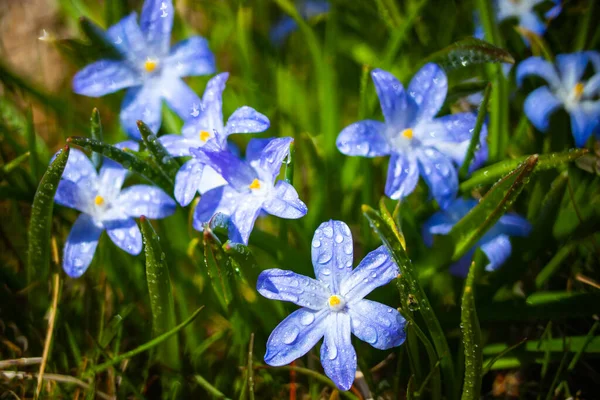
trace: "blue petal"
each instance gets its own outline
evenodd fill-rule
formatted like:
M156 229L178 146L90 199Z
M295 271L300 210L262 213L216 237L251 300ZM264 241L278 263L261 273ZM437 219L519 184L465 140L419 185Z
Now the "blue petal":
M266 352L264 359L267 364L273 366L281 366L286 365L308 353L324 335L326 327L325 320L329 313L327 308L317 311L302 308L297 310L284 319L272 332L266 344Z
M65 179L77 183L81 180L93 182L97 181L97 173L95 167L85 153L75 148L71 148L69 155L68 160L62 175L62 179ZM56 153L53 157L53 160L56 156Z
M418 107L413 98L407 95L401 83L389 72L379 69L375 69L371 73L384 117L388 125L392 125L399 130L411 127L414 121L418 111Z
M210 50L207 40L199 36L193 36L174 45L171 49L169 56L164 60L165 68L168 68L170 74L178 77L208 75L215 72L215 60L214 56Z
M291 219L295 219L303 217L307 212L307 206L299 199L298 194L293 186L284 181L279 181L276 185L272 194L263 204L263 210L272 215L282 218Z
M132 217L139 217L143 215L151 219L163 218L171 215L175 212L176 206L175 201L160 189L149 185L145 185L141 184L128 187L121 192L117 200L117 206L121 208L123 212Z
M524 218L516 214L512 213L507 213L501 217L493 229L503 234L511 236L521 236L523 237L528 236L532 228L531 224Z
M198 190L201 195L215 188L222 186L227 185L227 181L225 181L221 175L217 173L214 169L208 166L205 166L203 171Z
M375 157L382 156L390 154L390 147L385 137L385 131L386 127L384 123L378 121L368 120L364 120L352 124L342 130L337 139L336 144L339 151L344 154L352 156Z
M223 122L222 107L222 92L224 91L226 82L229 76L229 73L222 73L211 78L207 84L199 109L194 111L191 119L187 120L183 128L182 132L186 137L193 136L197 136L199 132L203 130L211 133L215 130L218 132L222 132L224 126Z
M140 27L145 36L148 46L155 52L154 57L161 57L167 54L169 49L171 32L173 23L174 9L171 0L145 0L140 19Z
M519 26L520 26L536 34L541 36L545 32L546 28L545 24L537 15L534 11L529 11L531 12L522 13L519 18Z
M385 188L385 194L389 197L396 200L408 196L415 188L418 182L419 174L416 158L412 155L405 155L397 153L393 153L390 159L388 168L386 185Z
M384 245L369 253L351 273L348 277L341 282L340 289L340 294L344 296L349 305L359 301L376 288L385 285L398 276L400 272L398 267L392 259Z
M471 141L477 117L475 113L459 113L449 115L436 119L436 121L443 123L447 132L447 137L448 141L441 141L429 140L426 144L434 147L444 154L452 158L453 161L459 165L463 164L467 149ZM487 159L487 126L484 124L480 133L480 137L479 146L476 151L469 170L474 170L483 164Z
M279 174L283 162L289 154L289 148L294 139L287 137L272 139L264 146L259 154L258 158L250 158L247 155L247 160L253 168L255 168L259 174L261 179L272 183ZM261 139L252 139L248 145L256 148L262 145L263 141ZM258 146L250 143L256 140L261 140L260 144ZM256 153L253 151L250 155L254 157Z
M425 148L418 152L417 156L419 163L419 171L430 188L430 192L442 209L447 208L456 196L458 189L458 180L457 173L454 166L449 158L433 148Z
M256 220L260 214L261 210L261 202L253 198L251 196L241 200L231 215L229 226L229 238L232 242L237 243L248 244L249 237L253 229Z
M340 390L349 390L353 383L357 366L356 352L351 343L351 328L350 315L342 312L333 312L328 315L325 323L326 327L323 344L321 347L321 362L326 374L336 385Z
M548 82L553 89L558 89L561 85L560 79L554 66L549 62L539 57L530 57L519 64L517 68L516 75L517 82L519 86L522 85L524 77L531 75L539 76Z
M293 18L286 16L279 20L271 29L269 35L271 41L277 46L281 46L287 37L294 31L299 28L296 22Z
M218 173L232 186L236 189L242 192L246 192L250 190L249 185L258 177L256 171L250 166L239 159L233 154L227 150L215 150L206 144L203 148L194 149L190 149L191 153L202 162L210 166Z
M202 232L204 224L209 223L215 214L220 213L226 215L231 215L233 212L240 196L234 189L228 186L222 186L208 191L202 195L198 204L194 212L193 221L193 228Z
M556 5L549 10L544 14L545 18L549 20L557 18L558 16L562 11L562 7L561 0L553 0L553 1Z
M446 213L447 209L442 211L439 211L434 214L423 224L422 231L422 236L425 244L430 247L433 245L433 235L443 235L448 234L454 225L457 221L453 220L447 212ZM449 208L453 207L451 205Z
M321 224L316 230L312 240L311 255L316 278L321 281L329 285L331 291L335 294L340 294L340 284L352 273L353 253L353 248L352 235L350 229L344 222L340 221L331 220Z
M472 248L462 257L456 262L451 265L449 269L450 274L462 278L466 278L468 274L472 261L475 250L476 249Z
M71 277L76 278L81 276L88 268L92 260L101 234L103 229L95 224L90 216L82 213L75 222L66 240L63 255L63 270Z
M66 207L72 208L85 213L88 213L91 207L95 195L93 187L89 182L82 180L77 183L67 180L61 179L58 185L54 200L56 203ZM89 185L92 189L88 188Z
M278 269L271 269L263 271L259 276L257 283L257 289L260 294L269 299L274 300L289 301L297 305L311 309L316 311L327 307L327 301L331 294L328 288L320 281L289 271Z
M352 333L360 339L370 344L377 349L384 350L399 346L404 342L406 337L405 330L406 321L396 309L377 302L362 299L362 300L348 305L348 310L351 320Z
M572 131L575 141L575 145L578 147L584 147L587 141L592 134L600 125L600 101L590 102L592 101L584 101L586 102L581 102L579 106L570 110Z
M148 55L146 45L146 41L137 22L137 13L132 12L107 30L107 35L112 41L116 48L132 63L143 63Z
M131 140L125 140L125 141L115 144L114 146L120 149L125 151L127 150L131 150L136 152L139 151L139 143L135 141Z
M596 74L600 73L600 52L596 51L586 51L589 60L592 64L594 68L594 73Z
M408 93L415 101L419 108L417 119L430 120L438 113L442 106L446 97L448 86L446 74L438 65L432 63L428 63L419 70L412 79L409 85Z
M511 253L511 244L508 236L504 235L499 235L493 239L482 244L481 249L486 255L489 261L489 262L486 266L486 271L493 271L500 267L503 263L507 260Z
M526 99L524 105L524 111L531 123L540 131L544 132L549 128L550 116L557 108L561 106L561 103L550 90L547 86L542 86L530 93Z
M191 118L195 108L200 103L200 99L192 89L183 81L179 78L170 78L161 80L162 92L162 96L173 111L174 111L184 120Z
M142 247L142 238L141 233L137 224L132 218L126 218L128 219L105 222L106 232L115 245L130 254L135 255L140 254Z
M99 175L98 194L106 199L114 199L119 194L128 172L122 165L112 160L105 158L102 165Z
M162 102L159 84L157 88L157 82L151 81L142 86L132 88L127 91L121 107L120 120L125 131L132 139L141 140L141 136L137 126L137 121L141 120L154 132L158 131L160 127L162 118L161 111Z
M561 78L564 87L568 90L574 88L576 84L580 81L586 68L588 61L588 54L585 52L576 52L578 53L564 54L560 54L556 56L556 62Z
M584 98L592 98L592 97L600 95L600 73L596 73L595 75L590 78L587 82L584 87L583 94Z
M262 132L269 128L270 122L266 116L247 106L244 106L237 109L229 118L225 127L225 135L229 135L235 133L253 133Z
M139 73L128 66L125 62L110 60L100 60L85 67L74 76L72 84L74 93L91 97L99 97L119 90L125 88L139 85L142 81Z
M205 144L203 143L198 136L194 137L187 137L180 135L174 134L170 134L159 137L159 141L172 156L177 157L191 156L190 148L194 147L195 148L200 147Z
M307 19L315 17L321 15L326 14L330 9L330 5L328 1L318 1L304 0L299 7L299 11L303 18Z
M174 192L175 199L178 201L181 206L187 206L194 198L199 189L201 180L203 173L204 165L197 160L193 158L183 165L176 174Z

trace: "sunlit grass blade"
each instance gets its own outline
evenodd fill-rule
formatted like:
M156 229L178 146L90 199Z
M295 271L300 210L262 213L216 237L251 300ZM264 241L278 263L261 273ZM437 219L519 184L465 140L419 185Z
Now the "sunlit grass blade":
M553 62L554 58L553 54L550 50L548 45L541 36L525 28L516 25L515 30L529 41L531 48L533 56L541 56L548 61Z
M461 180L465 179L468 175L470 166L479 143L480 134L484 124L489 100L492 88L492 84L488 84L485 89L483 99L480 105L472 137L464 160L459 172L459 176Z
M473 173L470 179L460 184L459 188L462 193L467 192L480 186L489 184L494 182L516 168L532 156L524 156L516 159L499 162L488 167L481 168ZM539 155L537 164L535 170L537 172L561 167L565 164L576 160L588 152L588 149L572 149L564 152Z
M515 200L529 181L529 177L533 171L538 161L537 155L531 156L507 176L494 185L480 202L463 218L453 227L449 234L455 245L452 261L456 261L462 257L498 220L507 210Z
M100 116L98 109L94 107L90 120L90 134L91 138L99 142L103 142L103 131L101 123ZM99 170L102 164L103 156L97 152L93 152L91 156L92 161L97 170Z
M194 313L181 323L170 330L157 337L130 351L121 354L99 365L97 365L87 371L83 376L83 377L87 378L105 370L112 366L132 357L144 352L158 345L177 333L191 323L197 317L204 306L203 306L194 311Z
M174 302L172 293L168 267L165 260L166 256L161 247L158 236L149 221L143 215L140 219L141 230L143 238L146 258L146 276L152 316L153 336L157 337L170 330L176 325ZM180 366L179 342L176 335L166 340L158 347L157 358L168 367L177 370Z
M104 30L89 19L85 17L80 17L79 20L81 29L89 39L91 41L92 45L98 48L102 54L104 58L119 60L123 58L122 54L117 49Z
M143 160L137 156L129 152L121 150L114 146L83 137L74 137L67 138L67 142L101 154L119 163L125 168L141 175L159 186L168 193L172 193L172 184L169 180L158 168Z
M229 398L220 391L206 380L205 378L200 375L197 374L193 376L196 383L197 383L210 394L212 398L220 400L232 400Z
M493 63L509 63L514 64L515 60L507 51L482 40L471 37L458 41L426 58L422 63L432 62L437 64L447 70L451 70L470 66L478 64Z
M8 174L23 163L25 161L29 158L30 154L30 152L26 152L18 156L9 162L5 164L0 167L0 179L3 179L4 176Z
M160 142L157 137L146 124L138 120L137 124L143 140L146 146L155 162L163 171L166 176L173 182L178 171L179 171L180 165L168 152Z
M44 280L49 271L50 261L50 239L52 218L54 202L54 197L63 172L68 160L70 150L68 146L65 146L50 165L44 174L41 180L32 203L31 215L28 234L28 255L27 280L29 284L34 280Z
M445 391L447 399L455 399L458 394L451 355L445 335L424 291L417 279L417 273L413 269L412 264L405 251L397 235L392 228L379 213L367 205L362 205L362 212L369 221L371 225L388 249L394 260L399 267L407 285L408 298L401 299L403 307L415 309L419 310L424 320L431 337L439 359L445 386Z

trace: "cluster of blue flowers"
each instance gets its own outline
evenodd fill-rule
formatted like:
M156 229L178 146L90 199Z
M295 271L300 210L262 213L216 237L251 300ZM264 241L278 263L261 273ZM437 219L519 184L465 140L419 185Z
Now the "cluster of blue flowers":
M282 165L288 158L293 138L251 139L242 160L237 149L227 140L229 135L264 132L270 125L269 118L250 107L240 107L224 122L222 112L222 95L229 73L221 73L211 78L201 99L180 78L215 73L215 61L204 38L194 37L169 47L174 12L171 0L146 0L138 26L135 12L108 29L107 34L122 55L121 60L100 60L81 70L72 81L75 93L96 97L128 87L120 114L123 129L134 139L140 139L136 121L142 120L156 132L160 127L162 99L185 121L181 134L164 135L158 139L173 157L187 157L176 177L173 197L182 206L188 206L199 192L201 196L193 215L193 227L200 231L209 228L215 219L227 221L229 240L247 245L256 219L264 213L291 220L303 217L308 211L292 184L278 178ZM363 298L375 288L387 284L400 273L384 245L367 255L353 271L353 241L349 227L341 221L328 221L317 228L312 243L312 260L317 280L279 269L264 270L259 277L256 289L267 298L293 302L301 307L275 328L268 341L265 361L272 366L285 365L307 353L322 337L321 360L326 374L344 391L351 387L357 367L356 353L351 342L351 333L381 350L403 344L405 320L396 309ZM458 198L458 168L463 164L477 117L471 112L438 116L447 95L448 83L445 72L436 64L428 64L417 72L406 89L391 73L376 68L371 73L385 121L362 120L343 129L336 140L339 151L350 156L375 157L390 156L385 195L400 200L413 193L421 176L441 210L430 218L423 227L423 237L430 246L434 235L444 235L477 204L477 200ZM81 212L69 235L64 248L63 267L68 276L81 277L91 262L101 234L105 229L112 242L132 255L142 252L141 232L133 218L143 215L151 219L168 217L176 210L176 203L166 192L148 185L136 185L121 189L128 172L113 160L105 159L99 173L83 152L73 149L55 197L56 202ZM518 65L517 74L519 84L526 75L537 74L550 83L529 94L524 111L535 127L544 132L548 127L550 114L561 106L570 114L576 145L583 146L591 134L598 130L600 115L600 55L597 51L557 56L557 70L549 63L534 56ZM510 236L526 236L531 228L525 219L509 212L477 243L488 257L488 270L496 270L511 254ZM487 161L486 130L484 125L470 172ZM325 2L305 2L305 18L327 11ZM295 26L286 19L272 33L279 43ZM453 274L465 275L471 254L450 268ZM521 13L521 21L540 27L537 17ZM596 72L587 82L581 81L589 62ZM138 151L137 142L125 142L116 146ZM521 2L523 10L538 1ZM499 9L511 16L506 5Z

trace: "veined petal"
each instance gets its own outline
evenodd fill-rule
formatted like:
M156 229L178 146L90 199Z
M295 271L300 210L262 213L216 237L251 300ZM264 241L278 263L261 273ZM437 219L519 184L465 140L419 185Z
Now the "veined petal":
M141 254L142 246L142 238L141 233L137 224L132 218L125 218L127 219L109 221L104 223L108 235L115 245L130 254L135 255Z
M279 181L276 185L273 193L263 204L262 208L269 214L282 218L291 219L295 219L303 217L307 212L307 207L299 198L298 194L293 186L284 181Z
M385 188L385 194L389 197L396 200L408 196L415 188L418 182L419 172L416 159L413 155L409 154L406 155L397 153L393 153L390 159L388 168L386 185Z
M250 197L246 196L246 198L238 204L231 216L229 226L229 238L232 242L237 243L248 244L249 237L253 229L255 222L261 211L261 202L258 201Z
M539 76L548 82L552 88L556 90L561 86L561 82L556 70L551 63L539 57L530 57L519 64L517 68L516 75L517 82L519 86L522 84L524 77L532 75Z
M600 101L584 101L577 107L570 110L571 120L571 125L576 147L584 147L587 141L594 131L600 127Z
M142 80L138 72L129 67L125 62L112 60L100 60L85 67L74 76L72 84L74 93L91 97L99 97L107 94L112 93L124 88L140 85Z
M102 164L99 175L98 191L98 195L102 196L105 200L111 200L117 197L127 176L128 172L122 165L105 157Z
M218 133L223 130L222 99L222 92L224 91L226 82L230 73L222 73L215 76L208 81L199 109L194 111L191 119L187 120L182 131L183 135L188 136L197 136L202 129L212 134L215 129Z
M401 83L389 72L379 69L375 69L370 73L374 82L377 94L379 98L382 111L387 124L395 127L399 130L410 127L415 119L418 111L418 107L413 98L407 95Z
M368 120L364 120L352 124L342 130L338 137L336 142L338 150L343 154L352 156L375 157L382 156L390 154L390 147L385 137L385 131L386 127L384 123L378 121Z
M140 26L141 30L145 36L148 47L156 54L152 54L156 57L161 57L167 54L169 49L171 32L173 23L174 13L174 9L172 4L172 0L145 0L140 19Z
M398 267L392 259L384 245L369 253L351 273L341 282L340 289L340 294L345 298L349 305L360 301L368 294L376 288L385 285L398 276L400 272Z
M409 96L413 98L419 108L417 119L422 119L427 120L431 119L438 113L442 106L446 97L448 86L446 74L438 65L432 63L428 63L419 70L412 79L409 85L408 92Z
M281 366L286 365L303 356L323 337L326 329L325 320L330 313L327 308L317 311L302 308L292 313L279 324L272 332L266 344L266 352L264 359L267 364L273 366Z
M340 221L331 220L321 224L316 230L313 237L311 249L312 262L317 279L329 285L333 294L340 294L340 284L349 276L352 271L353 255L353 248L352 235L350 229L344 222Z
M81 180L77 183L64 179L60 179L54 199L55 203L67 207L75 209L84 213L88 213L92 204L95 190L91 184L92 188L89 188L85 180Z
M327 317L324 337L324 341L321 347L321 362L326 374L336 385L340 390L349 390L353 383L357 366L356 352L351 343L351 329L350 314L343 312L332 312Z
M162 88L161 91L163 97L171 109L172 109L184 120L191 118L195 108L201 101L194 91L183 81L179 78L174 77L170 77L161 81Z
M234 133L255 133L262 132L269 128L270 122L266 116L247 106L244 106L237 109L229 118L225 127L225 135L227 136Z
M115 46L120 52L124 56L132 63L142 63L148 55L146 45L146 41L137 22L137 13L132 12L117 23L107 29L107 35L112 41Z
M82 213L75 222L66 240L63 255L63 270L71 277L76 278L81 276L88 268L92 260L101 234L103 229L95 224L90 216Z
M257 282L257 289L260 294L269 299L274 300L289 301L302 307L317 311L327 307L327 301L331 295L330 291L322 282L293 272L279 269L270 269L262 272L259 276Z
M228 150L216 150L212 147L207 145L202 148L190 149L191 153L203 163L209 165L218 173L232 186L237 190L241 192L248 192L250 184L258 177L256 171L249 165L238 158Z
M449 157L432 148L426 148L420 150L417 154L420 172L430 189L430 192L442 209L447 208L455 197L458 191L458 178L456 170Z
M192 158L183 165L176 174L174 192L175 199L182 206L187 206L194 198L199 189L203 173L204 165L196 159Z
M528 236L531 231L532 227L528 220L516 214L512 213L507 213L502 216L497 223L493 229L496 230L497 228L499 232L511 236L519 236L524 237Z
M220 213L227 215L231 215L234 211L240 197L239 193L229 186L222 186L208 191L202 195L198 204L194 212L193 223L194 230L203 231L203 225L209 222L215 214Z
M72 147L69 154L68 160L62 175L62 179L71 181L77 184L80 180L84 180L95 183L97 180L97 173L95 167L85 153L80 150ZM56 157L55 153L52 160Z
M191 155L190 148L195 148L203 146L205 144L197 137L186 137L181 135L173 134L167 134L169 135L164 135L158 138L160 142L170 154L175 157L183 157Z
M348 313L351 319L351 323L352 333L360 339L370 344L374 347L381 350L386 350L401 345L405 340L406 336L405 329L406 321L396 309L377 302L363 299L355 303L348 304Z
M481 249L486 255L489 261L489 262L486 266L486 271L493 271L500 267L503 263L507 260L511 253L511 244L508 236L504 235L499 235L494 238L486 242L481 245Z
M524 111L531 123L540 131L544 132L549 128L550 115L562 104L554 95L547 86L542 86L530 93L526 99L524 105Z
M519 16L519 26L520 26L540 36L543 35L546 30L546 26L544 22L538 17L534 10L529 12L523 13Z
M215 72L215 59L213 53L210 51L207 40L199 36L193 36L176 44L171 48L169 56L164 60L165 68L168 68L170 73L178 77L207 75Z
M154 132L157 132L160 127L162 118L161 111L161 107L162 101L160 91L160 86L154 82L149 82L144 85L129 89L126 94L121 107L120 120L123 127L127 134L133 139L140 140L141 138L137 124L138 119L142 121Z
M176 206L175 201L159 188L148 185L141 184L125 188L120 194L117 200L117 205L123 212L132 217L139 217L143 215L151 219L163 218L171 215L175 212Z
M556 63L564 87L569 90L575 87L576 84L580 81L582 77L588 62L588 56L586 52L576 52L578 53L562 54L556 55Z
M256 159L256 154L253 149L250 159L247 154L247 160L250 164L259 173L261 180L267 180L271 183L274 182L276 177L278 176L283 162L289 153L289 148L294 139L287 137L281 138L269 139L268 143L264 146ZM264 139L251 139L248 146L254 148L260 148L264 142ZM251 143L258 140L261 141L258 145Z

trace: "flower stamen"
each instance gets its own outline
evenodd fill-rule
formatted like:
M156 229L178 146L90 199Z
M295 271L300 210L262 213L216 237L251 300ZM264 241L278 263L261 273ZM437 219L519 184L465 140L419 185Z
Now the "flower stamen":
M409 140L413 138L413 130L410 128L406 129L404 129L401 133L401 134L404 138L409 139Z
M158 61L156 60L151 59L147 59L144 64L144 68L146 72L150 73L156 70L156 69L158 65Z
M105 201L103 197L99 195L97 195L94 200L95 205L97 206L101 206L105 204Z
M574 97L578 100L580 99L583 93L584 89L584 84L580 82L578 82L573 89Z
M260 189L261 185L259 180L255 178L249 186L249 188L253 190Z
M209 132L208 131L202 130L199 134L200 139L202 142L206 142L211 136Z
M337 295L333 295L329 297L328 302L329 308L333 311L338 311L342 310L345 306L345 300L341 297Z

